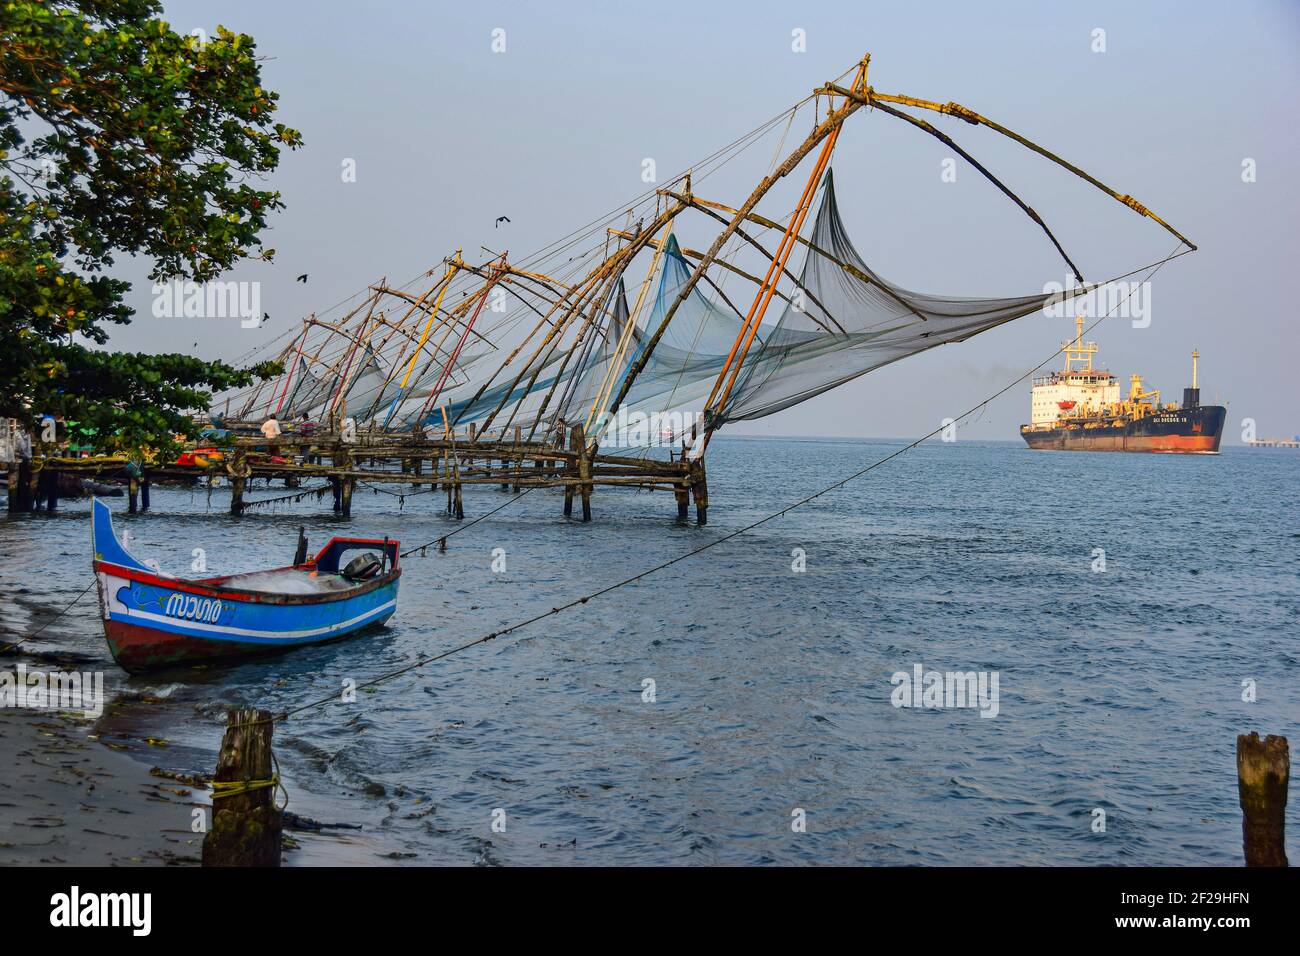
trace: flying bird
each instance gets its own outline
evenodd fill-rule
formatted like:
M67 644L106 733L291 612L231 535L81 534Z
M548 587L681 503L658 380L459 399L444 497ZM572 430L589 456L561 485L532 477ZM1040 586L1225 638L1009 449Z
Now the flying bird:
M508 217L504 216L499 216L496 220L494 228L498 228L501 222L511 223L511 221Z
M296 281L301 282L305 284L308 279L308 274L304 274L299 275L296 279Z

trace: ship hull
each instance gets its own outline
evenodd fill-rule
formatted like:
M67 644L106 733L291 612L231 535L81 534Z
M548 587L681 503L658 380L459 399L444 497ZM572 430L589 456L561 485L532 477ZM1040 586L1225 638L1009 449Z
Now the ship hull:
M1134 421L1117 420L1109 423L1067 424L1045 429L1023 426L1020 433L1031 449L1040 450L1138 452L1177 454L1218 454L1226 411L1223 406L1198 406L1194 408L1165 411Z

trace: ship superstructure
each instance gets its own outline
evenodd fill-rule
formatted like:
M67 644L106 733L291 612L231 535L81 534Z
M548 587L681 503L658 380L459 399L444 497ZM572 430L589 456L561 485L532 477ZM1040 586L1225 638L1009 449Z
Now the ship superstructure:
M1145 388L1140 374L1131 375L1127 399L1122 397L1119 379L1110 371L1094 368L1097 343L1083 341L1083 316L1076 317L1076 336L1062 345L1065 367L1033 381L1031 391L1031 422L1019 429L1027 444L1033 449L1217 454L1226 410L1223 406L1201 406L1197 366L1200 352L1193 351L1192 387L1184 389L1182 404L1162 403L1159 390Z

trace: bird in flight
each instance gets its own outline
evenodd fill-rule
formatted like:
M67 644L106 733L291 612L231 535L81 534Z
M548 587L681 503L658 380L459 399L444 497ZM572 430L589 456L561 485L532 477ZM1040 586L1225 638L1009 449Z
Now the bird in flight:
M508 217L504 216L499 216L496 220L494 228L499 228L499 225L503 222L510 223L511 221Z
M305 284L308 279L308 274L305 273L300 275L296 279L296 281L301 282Z

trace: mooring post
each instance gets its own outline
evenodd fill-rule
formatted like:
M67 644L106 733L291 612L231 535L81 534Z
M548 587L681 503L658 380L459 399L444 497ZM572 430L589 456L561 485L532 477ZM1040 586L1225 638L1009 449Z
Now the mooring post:
M1243 812L1243 847L1246 866L1285 867L1289 865L1284 845L1285 809L1288 795L1289 773L1289 745L1286 737L1271 734L1261 740L1256 731L1247 735L1237 735L1237 765L1240 805Z
M281 861L282 815L273 798L278 780L273 771L272 742L273 723L270 711L240 708L230 710L213 779L212 821L202 845L202 865L206 867L227 866L279 866Z
M46 500L46 509L48 513L53 513L57 510L58 496L58 486L59 474L46 468L42 471L46 476L45 494Z
M141 507L142 511L148 511L150 507L150 493L151 483L147 473L142 473L140 486L141 500ZM50 510L54 510L52 506Z
M132 514L137 513L139 496L140 484L138 477L131 475L128 481L128 512ZM242 479L237 479L240 486L235 495L242 495ZM234 505L232 502L232 512L237 513L234 509Z

